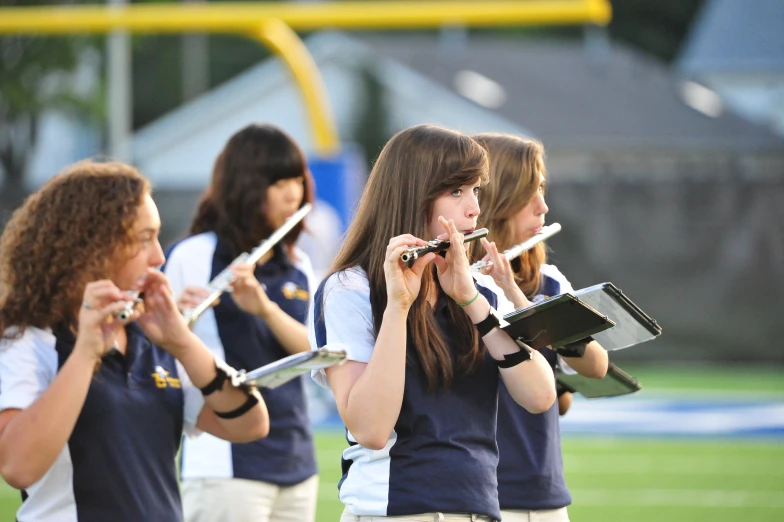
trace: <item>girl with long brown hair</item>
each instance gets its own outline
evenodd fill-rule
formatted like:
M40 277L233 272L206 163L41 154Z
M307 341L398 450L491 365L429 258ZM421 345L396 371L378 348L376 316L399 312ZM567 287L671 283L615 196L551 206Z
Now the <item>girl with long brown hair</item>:
M477 196L488 177L487 153L467 135L422 124L399 132L387 143L373 167L355 216L330 274L316 293L311 332L311 346L346 350L349 361L313 376L321 384L332 388L350 447L344 451L340 498L347 505L341 521L370 520L394 516L396 520L498 520L500 516L497 498L495 425L499 374L517 401L532 412L546 411L556 398L552 372L542 356L516 343L500 328L493 308L504 310L508 303L489 277L472 278L462 236L475 230L480 212ZM431 252L419 258L410 268L400 260L402 252L438 236L452 243L444 258Z
M498 253L528 239L543 228L548 208L544 199L546 179L544 148L538 141L509 135L483 134L473 137L488 152L490 163L490 182L481 195L480 201L485 211L479 216L479 225L487 227L494 242L473 245L472 252L477 259L488 253L494 264L485 272L493 277L517 308L523 308L550 296L572 291L571 285L555 266L546 263L546 245L542 242L510 263ZM500 459L498 469L499 499L504 522L529 521L535 516L541 521L568 522L567 507L572 501L564 480L559 427L559 405L555 404L543 414L533 415L517 406L508 388L501 382L499 395L498 440ZM588 339L554 351L546 347L540 351L554 371L559 354L575 370L586 376L600 378L606 373L608 364L607 352L595 341Z
M172 246L165 269L182 308L191 308L207 297L206 285L244 252L250 252L306 203L312 201L312 184L305 156L293 139L276 126L251 124L232 135L215 161L211 185L205 192L187 238ZM181 460L181 476L186 522L230 521L235 522L305 522L314 521L318 487L315 453L302 377L276 388L261 390L270 412L270 434L265 439L239 445L207 436L184 441ZM216 306L204 313L192 329L218 357L234 367L251 370L294 353L310 350L305 322L314 283L308 255L294 246L302 229L302 222L254 266L244 263L232 267L235 278L230 295L223 296Z
M188 330L171 295L167 279L155 268L165 261L158 239L160 220L147 180L131 167L120 163L78 163L48 182L14 213L0 240L0 475L12 486L22 490L23 503L16 517L19 522L183 520L175 463L183 431L195 436L200 430L228 440L247 441L265 436L268 430L268 411L256 392L224 385L232 371L216 362L209 350ZM116 317L135 298L127 292L143 292L144 299L127 320Z

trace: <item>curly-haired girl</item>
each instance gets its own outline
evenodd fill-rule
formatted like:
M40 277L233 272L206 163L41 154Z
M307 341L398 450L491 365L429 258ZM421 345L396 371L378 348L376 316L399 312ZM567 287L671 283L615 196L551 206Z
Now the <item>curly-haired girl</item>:
M217 365L209 351L187 328L175 304L165 276L154 268L165 261L158 240L160 221L147 181L129 165L88 161L74 165L48 182L14 213L0 240L0 474L9 484L23 491L23 503L16 517L20 522L65 520L174 521L183 519L174 461L183 429L195 435L200 429L231 440L252 440L265 435L269 427L266 407L255 392L222 385L231 370ZM144 300L125 321L117 313L133 304L137 292L143 292Z

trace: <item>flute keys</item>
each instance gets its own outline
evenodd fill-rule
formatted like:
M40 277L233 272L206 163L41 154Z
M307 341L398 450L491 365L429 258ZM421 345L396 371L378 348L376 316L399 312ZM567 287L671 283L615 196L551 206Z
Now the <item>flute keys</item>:
M133 297L133 301L127 301L125 307L116 313L115 316L118 320L123 321L127 321L133 314L133 310L136 304L142 303L144 301L138 297L139 293L138 291L127 290L126 292L129 296Z

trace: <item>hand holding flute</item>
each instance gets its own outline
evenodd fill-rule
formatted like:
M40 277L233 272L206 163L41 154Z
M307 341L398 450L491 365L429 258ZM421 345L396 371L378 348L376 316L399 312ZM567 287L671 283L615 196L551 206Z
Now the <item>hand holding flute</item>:
M504 251L503 256L509 261L511 261L534 247L539 243L551 237L561 231L561 226L558 222L551 225L545 226L536 234L527 240ZM493 266L493 262L482 260L471 265L471 270L477 272Z
M539 243L559 232L562 228L557 222L549 226L544 227L536 234L527 240L508 249L504 253L499 253L495 244L483 240L483 245L488 254L483 260L475 263L470 267L472 271L490 275L503 291L506 297L514 304L516 309L530 306L530 302L518 286L515 274L510 264L512 260L518 257L524 252L533 248Z
M439 221L446 233L440 236L451 239L436 239L426 242L407 233L391 239L388 247L384 269L387 286L389 303L395 302L407 309L416 298L419 292L422 275L427 265L432 261L436 266L436 272L443 291L449 296L459 302L472 301L476 292L469 268L465 248L465 242L477 240L487 235L487 229L482 229L463 235L456 229L453 221L439 216ZM434 254L447 251L452 252L444 258Z
M249 253L244 253L239 256L226 268L217 275L209 284L207 288L208 294L205 299L193 308L185 310L183 314L190 327L194 325L202 313L211 307L215 301L223 293L230 290L236 278L234 271L237 266L245 264L253 266L279 242L311 211L312 207L311 203L305 203L298 211L293 214L263 242Z
M125 327L126 322L139 314L133 310L128 292L121 291L111 280L105 279L87 283L82 296L82 301L78 314L78 332L74 351L95 359L96 362L116 346L115 339L119 331ZM121 320L119 316L127 307L132 313Z
M134 311L134 307L138 304L144 302L139 296L141 291L135 290L127 290L126 294L133 299L126 302L125 306L119 311L115 314L117 319L124 322L129 320L132 316Z
M442 252L450 249L451 243L449 239L442 240L440 239L435 239L428 242L427 246L417 246L408 248L401 254L400 259L410 268L419 257L431 252ZM463 239L464 243L474 241L487 236L488 232L487 228L480 228L469 234L466 234Z
M225 292L231 293L233 300L241 310L255 316L265 319L273 305L262 286L256 278L254 271L257 265L251 265L246 262L233 262L230 269L231 281ZM177 300L177 307L184 313L199 306L210 298L211 291L206 288L198 286L187 286ZM210 306L215 306L220 303L220 296L210 302Z

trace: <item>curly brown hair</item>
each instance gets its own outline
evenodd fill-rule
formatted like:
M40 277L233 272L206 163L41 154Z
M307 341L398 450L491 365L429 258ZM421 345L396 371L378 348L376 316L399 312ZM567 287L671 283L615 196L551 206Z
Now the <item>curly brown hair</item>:
M0 239L0 331L3 337L19 337L28 326L44 328L62 325L75 328L78 311L87 282L110 277L112 268L131 253L136 241L131 231L144 196L150 193L149 182L131 166L114 162L100 163L88 160L72 165L46 183L40 190L28 197L22 206L15 211Z

